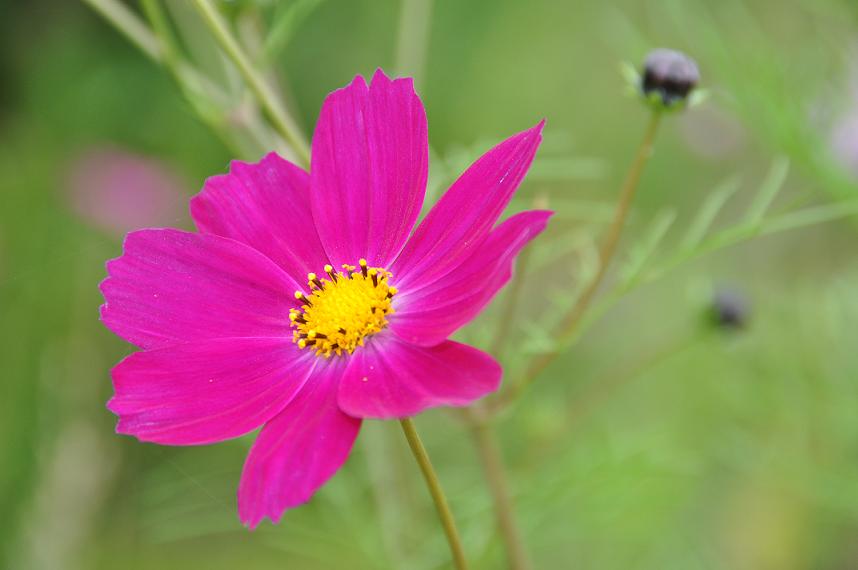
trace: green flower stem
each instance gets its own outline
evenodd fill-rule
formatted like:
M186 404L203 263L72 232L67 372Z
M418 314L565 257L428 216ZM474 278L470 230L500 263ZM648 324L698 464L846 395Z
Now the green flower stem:
M421 84L424 78L425 65L431 22L431 17L433 0L403 0L398 31L395 67L398 74L413 77L416 84Z
M197 109L196 101L193 94L193 89L188 80L187 65L182 59L177 48L176 41L171 32L165 15L158 0L141 0L141 6L152 28L152 32L158 44L159 49L157 61L168 71L193 107ZM210 113L197 112L200 119L212 129L231 152L244 156L244 151L224 126L224 121L215 119Z
M515 517L515 512L503 463L503 459L497 437L492 425L485 419L476 418L469 414L469 424L475 444L479 454L486 480L492 497L495 514L499 531L503 540L510 570L530 570L532 566Z
M482 412L479 403L472 408L463 410L463 418L471 431L475 446L479 452L493 500L499 528L505 543L512 568L525 570L530 567L516 526L501 456L493 429L479 418ZM427 46L429 40L433 0L403 0L401 9L395 58L395 68L398 74L412 76L417 84L423 80ZM492 343L491 353L498 354L510 330L517 299L522 285L527 249L519 257L517 270L507 293L500 325Z
M496 357L499 357L505 345L507 339L513 327L519 298L523 289L528 267L530 260L531 247L525 247L518 256L514 273L506 292L500 318L488 352ZM533 202L533 209L547 209L549 200L543 195L538 195Z
M126 37L133 44L152 60L160 62L161 54L159 43L156 38L139 18L124 4L116 0L81 0L101 15Z
M179 58L177 49L175 39L170 31L165 14L162 10L158 0L141 0L141 5L144 13L148 19L155 37L159 44L161 51L162 58L171 72L175 69L175 65Z
M390 565L394 568L406 568L409 562L406 554L403 503L404 495L397 467L397 459L402 459L390 449L391 440L388 436L400 436L387 430L393 427L385 422L375 425L363 427L359 439L366 461L371 490L381 531L381 539Z
M130 10L121 2L114 0L81 0L103 17L145 55L155 62L163 65L167 56L162 41ZM208 80L193 67L182 61L176 61L176 73L184 82L199 85L212 93L212 99L221 99L226 97L219 88Z
M157 0L142 0L142 7L153 28L149 28L137 16L122 3L115 0L82 0L123 35L148 58L165 68L172 76L198 114L199 118L213 130L229 149L243 156L255 156L246 152L226 126L227 122L224 117L214 115L212 111L201 108L201 97L205 99L204 105L210 105L212 109L229 106L229 98L223 90L180 56L174 39L170 33L162 10ZM252 125L244 125L253 136L258 135L254 130Z
M283 106L271 87L261 75L229 29L227 24L211 0L192 0L195 7L217 42L236 66L268 115L276 131L282 136L305 167L309 166L309 148L307 143L294 121Z
M586 287L555 333L555 348L537 357L526 370L521 380L493 402L491 406L492 411L499 411L517 399L540 374L560 353L559 347L565 346L567 341L575 336L585 314L604 280L620 239L625 223L645 166L652 153L654 142L661 120L662 113L656 109L652 113L642 141L623 183L614 217L599 250L599 266L596 274Z
M467 563L453 516L439 480L424 446L417 432L413 422L410 418L400 419L400 421L405 437L425 479L429 491L434 502L448 541L456 570L467 570Z
M514 506L511 498L501 451L493 425L489 424L490 418L485 402L480 402L462 411L463 418L468 426L475 446L480 456L483 472L489 488L499 531L503 540L509 565L512 570L529 570L532 566L516 520ZM520 254L516 263L516 269L506 293L499 323L489 351L493 355L499 356L511 331L520 295L523 288L530 256L530 248L525 248ZM547 207L546 199L539 195L534 201L534 208L543 209Z
M529 248L525 248L520 254L516 262L516 270L509 285L505 296L500 318L498 322L496 332L489 349L489 353L496 356L500 355L508 337L513 327L518 302L524 283L524 278L529 260Z

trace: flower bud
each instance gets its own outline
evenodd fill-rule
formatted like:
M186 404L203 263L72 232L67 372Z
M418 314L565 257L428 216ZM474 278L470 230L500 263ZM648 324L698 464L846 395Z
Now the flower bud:
M717 327L727 330L734 330L746 328L750 313L750 306L747 298L741 291L734 289L720 289L715 292L710 310L712 321Z
M689 95L699 82L700 76L696 62L685 54L674 50L660 48L652 51L646 58L640 87L647 100L663 108L672 108L686 102Z

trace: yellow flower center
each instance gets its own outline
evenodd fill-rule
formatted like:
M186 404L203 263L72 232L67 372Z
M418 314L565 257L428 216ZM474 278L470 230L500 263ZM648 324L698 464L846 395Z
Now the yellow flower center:
M327 359L333 354L353 353L356 347L363 345L365 338L381 331L387 324L386 316L392 313L391 301L397 290L389 284L390 273L382 268L368 267L365 259L360 259L359 267L344 265L341 272L328 265L323 268L328 278L320 278L314 273L308 274L308 282L311 293L307 296L301 291L295 291L295 298L302 303L302 307L290 309L290 319L293 329L293 340L301 349L308 348Z

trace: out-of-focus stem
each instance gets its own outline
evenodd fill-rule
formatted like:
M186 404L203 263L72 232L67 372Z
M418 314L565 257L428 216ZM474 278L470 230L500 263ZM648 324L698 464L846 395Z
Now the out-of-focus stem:
M647 128L634 160L624 181L614 217L599 252L599 267L596 275L581 295L561 328L558 337L560 344L565 339L573 334L581 318L594 297L607 274L607 270L614 255L641 177L644 168L652 153L655 138L660 124L661 112L653 111Z
M424 446L417 432L413 422L410 418L400 419L400 421L405 437L423 475L433 500L447 538L456 570L467 570L467 564L455 521L442 488L439 480Z
M492 425L485 420L469 416L469 423L476 447L479 454L485 476L492 498L498 529L502 537L507 556L509 566L511 570L530 570L532 566L515 517L515 512L505 471L500 447Z
M152 60L160 61L161 57L158 40L138 17L124 4L116 0L81 0L100 14L137 47Z
M586 287L555 333L555 348L537 357L526 370L521 380L512 385L510 389L492 403L492 411L498 411L517 399L523 392L559 354L559 348L575 335L581 320L607 274L607 270L614 255L629 211L644 168L652 153L655 138L660 124L661 112L654 109L643 138L630 168L624 180L613 219L599 250L599 266L596 274Z
M532 567L515 518L515 511L510 494L501 451L493 426L488 423L490 419L485 402L480 402L463 410L463 417L470 429L474 444L479 453L484 473L492 498L494 511L507 554L508 562L512 570L528 570ZM499 356L514 321L517 304L524 283L530 248L526 248L519 256L515 273L507 292L499 324L490 349L491 354ZM534 208L545 208L547 200L542 196L538 196L534 202Z
M365 454L371 487L382 532L382 541L390 563L395 568L407 567L408 563L403 546L403 520L402 495L397 478L397 469L392 465L394 458L388 447L387 428L395 427L384 422L374 426L364 426L360 439Z
M151 30L131 11L123 4L115 0L82 0L100 14L121 33L125 36L148 57L158 64L167 66L167 59L170 55L163 41ZM204 90L212 100L220 102L226 100L226 96L220 88L197 70L179 57L175 57L172 63L175 69L169 69L183 85L196 85L200 90ZM149 9L153 4L149 3Z
M161 8L158 0L141 0L141 6L152 27L155 38L159 45L163 60L172 71L175 67L175 63L178 57L178 53L173 36L169 29L165 15Z
M523 287L530 257L530 248L526 247L519 255L516 264L516 269L506 293L496 333L491 343L489 352L496 357L500 357L500 353L512 328L515 318L517 304ZM547 209L549 200L543 195L538 195L533 202L533 207L537 209Z
M305 167L309 166L309 149L306 141L293 120L281 103L271 87L265 80L242 48L217 9L210 0L193 0L194 5L217 42L236 66L268 115L275 129L290 146L292 150Z
M414 78L416 83L420 84L424 77L426 56L431 23L431 16L433 0L403 0L402 5L398 33L396 56L396 72L401 75L408 75Z
M81 0L101 15L134 45L153 61L164 66L187 96L189 91L205 92L213 101L223 102L227 98L220 88L180 57L168 29L164 15L157 0L142 0L143 8L154 29L150 30L135 14L122 3L115 0ZM197 113L200 117L218 136L227 147L239 154L243 154L242 149L224 127L223 123L219 122L206 113Z
M141 0L141 5L151 26L159 46L160 62L170 74L180 89L185 92L185 96L194 104L189 93L190 89L188 84L187 65L180 56L176 42L160 4L159 0ZM239 155L244 155L244 151L224 126L223 122L213 118L210 114L198 113L199 118L212 129L230 151Z
M525 248L518 257L516 271L508 288L494 338L490 346L489 353L498 357L512 328L516 311L517 304L524 282L526 270L529 259L529 248Z

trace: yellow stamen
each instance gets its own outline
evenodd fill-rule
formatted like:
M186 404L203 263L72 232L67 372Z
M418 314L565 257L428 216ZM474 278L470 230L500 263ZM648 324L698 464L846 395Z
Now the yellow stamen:
M363 346L365 338L378 332L387 326L387 315L392 314L392 299L398 290L388 284L391 274L383 268L369 267L365 259L359 259L360 272L354 272L356 267L344 264L342 272L334 270L330 264L323 268L330 279L321 279L314 273L307 274L311 292L307 295L300 291L295 293L295 298L302 303L302 307L290 309L290 323L294 330L293 339L300 348L311 348L317 355L328 358L332 355L352 354L358 346Z

